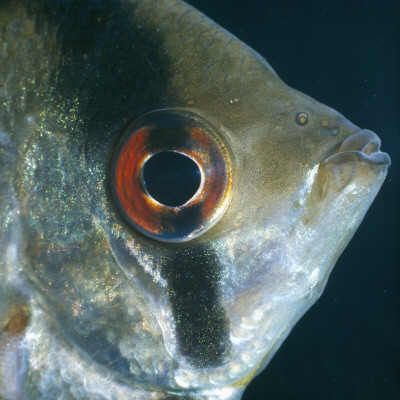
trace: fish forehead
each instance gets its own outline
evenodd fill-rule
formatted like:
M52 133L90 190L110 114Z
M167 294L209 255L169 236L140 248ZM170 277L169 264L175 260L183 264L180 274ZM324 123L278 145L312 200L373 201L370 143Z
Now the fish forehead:
M135 382L147 390L189 388L194 389L231 384L252 373L277 344L276 338L287 332L287 320L293 323L317 294L324 280L315 269L295 268L305 255L297 255L295 220L298 211L292 209L293 198L303 189L299 202L307 200L319 163L347 137L359 129L334 111L284 85L266 62L223 30L182 2L164 1L117 2L59 3L33 3L33 18L17 7L4 15L16 14L26 35L33 35L34 41L8 52L9 59L36 51L23 86L18 75L8 77L8 87L14 87L16 99L21 93L37 95L37 81L29 81L30 74L41 80L39 97L13 107L29 115L30 119L17 117L16 141L22 162L16 180L17 199L21 202L26 245L22 261L41 306L57 320L67 338L98 364L110 369L124 382ZM136 233L118 215L111 201L108 188L109 161L125 122L145 112L168 107L193 111L216 126L234 154L236 186L232 205L221 222L197 240L181 245L159 244ZM298 112L307 112L311 120L303 130L295 123ZM39 311L33 315L32 329L37 329L42 315ZM289 229L294 229L293 244L287 251ZM263 325L262 335L255 335L255 328ZM279 313L279 323L268 322ZM254 213L262 213L263 218L256 218ZM289 310L296 300L300 305ZM12 33L16 26L7 25Z

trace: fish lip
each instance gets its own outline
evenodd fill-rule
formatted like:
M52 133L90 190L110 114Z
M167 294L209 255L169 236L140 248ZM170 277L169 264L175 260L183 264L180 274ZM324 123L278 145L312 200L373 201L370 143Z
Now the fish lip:
M391 162L388 154L380 151L380 146L381 142L378 136L370 130L362 129L353 134L344 140L335 152L324 160L324 165L335 164L342 164L348 162L352 162L356 161L363 162L372 166L375 165L380 165L389 167Z

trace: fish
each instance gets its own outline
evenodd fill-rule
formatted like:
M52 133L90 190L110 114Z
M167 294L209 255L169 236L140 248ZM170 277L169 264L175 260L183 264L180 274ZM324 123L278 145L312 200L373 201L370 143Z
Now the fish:
M180 1L166 0L116 1L24 1L4 1L0 7L1 38L0 77L1 230L2 240L0 310L0 396L6 399L88 399L131 398L239 399L250 380L267 365L293 326L322 293L332 267L351 238L383 183L390 161L375 133L356 126L335 111L284 84L263 58L195 9ZM197 184L175 204L169 204L169 187L198 180ZM190 173L187 180L174 179L183 172L168 164L177 164ZM156 192L164 180L168 187Z

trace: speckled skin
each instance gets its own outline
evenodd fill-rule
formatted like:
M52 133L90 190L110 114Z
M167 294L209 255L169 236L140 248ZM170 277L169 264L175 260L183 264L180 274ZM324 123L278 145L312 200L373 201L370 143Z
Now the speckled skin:
M319 298L332 267L356 229L383 182L390 161L387 155L379 151L379 140L374 133L360 129L333 110L285 85L263 58L187 4L175 0L101 1L4 0L0 4L0 221L1 230L0 287L0 399L238 399L251 377L266 365L298 319ZM125 222L112 200L110 177L114 152L127 124L142 114L160 109L188 110L213 125L233 154L234 188L231 204L219 222L198 237L185 243L162 243L138 233Z

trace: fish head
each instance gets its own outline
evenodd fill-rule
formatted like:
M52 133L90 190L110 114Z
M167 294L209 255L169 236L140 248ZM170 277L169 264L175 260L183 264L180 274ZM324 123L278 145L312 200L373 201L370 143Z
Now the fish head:
M239 369L239 363L249 378L265 367L298 319L321 295L333 266L355 232L385 179L390 160L386 153L380 151L380 140L373 132L358 128L334 110L290 89L285 88L289 94L287 98L282 92L278 99L283 99L279 105L284 111L275 113L273 119L259 112L259 119L255 117L251 126L236 131L231 141L236 157L237 184L230 207L214 231L210 230L223 272L223 299L231 324L232 354L238 354L230 369ZM267 99L269 109L274 108Z
M185 248L195 251L203 244L216 255L216 261L212 268L214 281L219 282L219 300L229 324L229 342L223 365L202 373L202 379L223 382L228 375L233 381L246 382L267 364L300 317L321 295L333 266L359 225L385 178L390 161L388 155L379 151L380 141L373 132L360 129L334 110L286 86L282 86L272 100L265 92L251 102L257 104L256 111L247 110L247 115L253 115L248 121L236 120L234 115L218 113L218 119L226 122L219 132L231 150L234 175L233 192L229 207L218 223L200 236L185 244ZM191 376L192 367L182 367L181 372L186 379ZM207 119L218 125L211 112Z
M334 110L280 82L263 62L258 62L264 69L257 72L258 90L248 97L244 94L232 102L217 97L214 104L207 93L177 100L177 107L151 111L129 125L116 149L111 174L115 174L125 144L141 130L137 127L149 118L154 124L163 124L163 117L191 119L213 131L225 155L223 172L227 182L221 208L216 211L217 216L212 222L200 219L200 228L189 234L177 228L171 238L163 235L163 229L170 234L167 224L159 231L150 233L130 220L123 208L118 193L114 190L113 203L120 218L103 224L112 252L125 275L140 287L146 304L157 322L165 351L177 364L172 380L178 387L193 390L205 390L211 387L242 387L267 364L297 321L318 298L336 261L356 230L384 180L390 161L388 155L381 152L379 138L371 131L360 129ZM186 220L192 226L199 216L187 215ZM178 214L190 205L190 201L175 209ZM216 178L211 194L221 184ZM213 166L211 158L207 166L203 165L204 170ZM212 154L214 149L205 144L208 153ZM110 185L119 185L115 177Z

